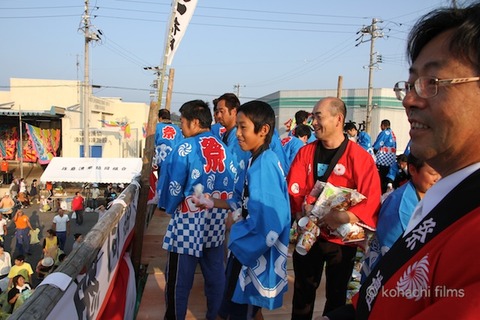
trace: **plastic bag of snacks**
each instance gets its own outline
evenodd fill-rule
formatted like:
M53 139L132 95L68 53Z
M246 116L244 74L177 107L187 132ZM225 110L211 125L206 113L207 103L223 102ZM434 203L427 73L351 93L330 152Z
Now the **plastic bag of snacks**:
M311 214L321 218L332 210L346 211L351 207L363 201L366 197L357 191L349 188L341 187L337 187L328 182L323 182L317 181L310 195L310 199L319 193L317 198L310 213ZM365 233L362 227L357 224L346 223L342 225L335 230L326 230L325 226L320 229L328 235L333 235L339 237L345 242L362 241L365 237Z

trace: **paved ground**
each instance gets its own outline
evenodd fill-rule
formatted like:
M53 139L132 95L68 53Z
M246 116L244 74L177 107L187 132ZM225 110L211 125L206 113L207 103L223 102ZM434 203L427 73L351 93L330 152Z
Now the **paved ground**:
M39 204L32 204L29 208L22 209L26 215L30 217L30 221L33 228L40 228L39 237L40 243L31 246L32 256L26 256L26 261L31 264L34 271L38 262L42 257L42 248L43 240L47 230L52 227L52 222L55 212L40 212L40 208ZM80 226L76 225L74 220L70 222L71 231L66 243L65 250L67 254L71 252L72 246L74 240L73 235L79 233L86 234L94 226L98 219L98 214L95 212L85 212L84 217L84 223ZM17 254L15 248L15 240L14 238L15 226L12 220L8 225L8 234L5 238L5 250L11 254L12 258L12 265ZM29 186L33 179L39 180L43 170L40 165L24 164L23 175ZM19 163L10 162L9 170L13 173L14 177L20 177ZM67 186L67 193L72 196L79 187L74 185ZM0 189L0 197L8 190L9 185L2 185ZM34 286L38 285L39 281L36 277L32 277ZM70 211L68 216L72 217Z

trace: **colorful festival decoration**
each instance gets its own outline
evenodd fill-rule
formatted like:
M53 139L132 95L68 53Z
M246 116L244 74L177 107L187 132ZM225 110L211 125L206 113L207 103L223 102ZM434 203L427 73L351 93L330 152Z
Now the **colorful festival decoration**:
M124 137L126 138L130 138L131 136L131 130L130 125L128 122L120 121L114 121L98 120L106 127L120 127L121 129L124 133Z
M59 129L42 129L26 123L27 132L30 138L30 143L32 148L35 152L37 157L40 164L48 164L52 158L56 156L58 149L60 145L60 134L61 134Z

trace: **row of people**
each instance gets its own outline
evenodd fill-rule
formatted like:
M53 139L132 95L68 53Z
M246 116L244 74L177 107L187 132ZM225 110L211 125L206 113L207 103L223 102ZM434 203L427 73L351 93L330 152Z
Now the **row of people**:
M444 318L475 318L480 310L478 304L480 283L475 267L475 249L480 244L477 236L480 205L476 192L480 183L480 155L471 144L480 135L472 119L480 117L477 98L480 94L478 72L480 45L480 3L476 2L466 8L441 9L428 14L416 24L409 37L410 81L397 83L394 90L405 108L411 127L411 154L425 162L443 177L425 193L414 209L404 232L400 231L398 239L389 239L391 245L366 278L352 305L345 306L347 284L350 278L356 247L330 236L319 238L305 256L294 252L293 259L295 277L292 319L311 319L318 286L325 266L327 299L324 311L325 319ZM320 180L357 190L366 196L365 200L345 211L332 210L320 220L321 227L331 231L346 223L359 223L374 230L377 224L382 187L377 169L372 157L359 146L345 138L343 131L346 114L345 104L339 98L326 98L319 101L313 109L313 127L317 141L301 148L291 165L286 182L282 178L278 159L267 147L272 125L262 120L262 103L255 101L239 106L236 124L238 144L244 150L252 150L239 196L232 184L237 166L231 166L226 145L208 133L212 115L196 116L192 110L208 110L201 102L190 102L181 107L182 130L187 139L175 147L168 160L166 173L169 177L163 181L159 204L172 216L163 245L169 252L167 271L167 318L184 317L195 266L200 263L207 282L208 319L235 315L241 318L254 317L261 307L274 308L283 303L286 248L282 235L289 222L288 199L291 211L297 217L302 217L312 204L305 201L316 181ZM224 236L223 220L227 214L229 222L238 216L228 215L228 211L237 212L240 219L232 225L229 246L232 254L228 260L226 281L220 276L224 250L219 250ZM377 149L376 157L392 160L388 153L393 147L384 145ZM398 211L393 193L385 203L385 211ZM217 270L216 281L211 287L212 276L208 270ZM424 192L419 186L415 186L414 198ZM199 182L206 188L202 193L194 188ZM217 261L217 269L209 269L211 260ZM224 291L217 292L221 281L225 281ZM398 192L406 191L412 185L406 184ZM278 260L277 268L270 268L272 261Z

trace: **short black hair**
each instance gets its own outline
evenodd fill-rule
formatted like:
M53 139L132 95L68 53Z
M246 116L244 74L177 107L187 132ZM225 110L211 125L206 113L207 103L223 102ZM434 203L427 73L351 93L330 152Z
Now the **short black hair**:
M169 110L165 109L160 109L158 112L158 118L166 119L169 120L171 119L171 115Z
M222 95L214 100L214 104L218 104L219 101L223 100L225 101L225 105L229 110L230 111L234 109L238 109L240 106L240 102L237 96L233 93L225 93Z
M409 33L407 51L408 56L411 64L415 61L424 47L434 38L444 32L451 30L453 31L448 48L453 57L469 64L475 68L480 73L480 2L476 1L470 5L463 8L452 7L448 8L444 7L430 12L421 17Z
M295 120L297 125L300 124L301 124L306 120L307 120L310 114L310 113L304 110L300 110L295 113Z
M16 256L15 260L24 261L25 260L25 256L21 254L20 254Z
M312 133L312 132L309 126L304 124L301 124L296 126L294 136L299 137L307 136L307 139L309 139Z
M408 162L408 158L407 155L403 154L401 154L397 156L396 159L397 162Z
M407 158L407 162L408 164L413 166L418 170L422 168L425 164L425 161L416 157L411 153L410 152Z
M271 106L267 103L259 100L254 100L241 105L237 112L238 113L243 113L246 117L250 119L254 125L254 132L258 133L263 125L269 125L270 129L266 136L264 145L268 146L271 141L275 127L275 113Z
M200 100L193 100L185 103L181 106L180 110L181 116L189 121L196 119L198 119L200 127L204 129L210 129L213 118L207 102Z
M356 126L355 122L350 121L346 123L345 122L344 131L348 131L352 129L354 129L358 131L357 127Z

